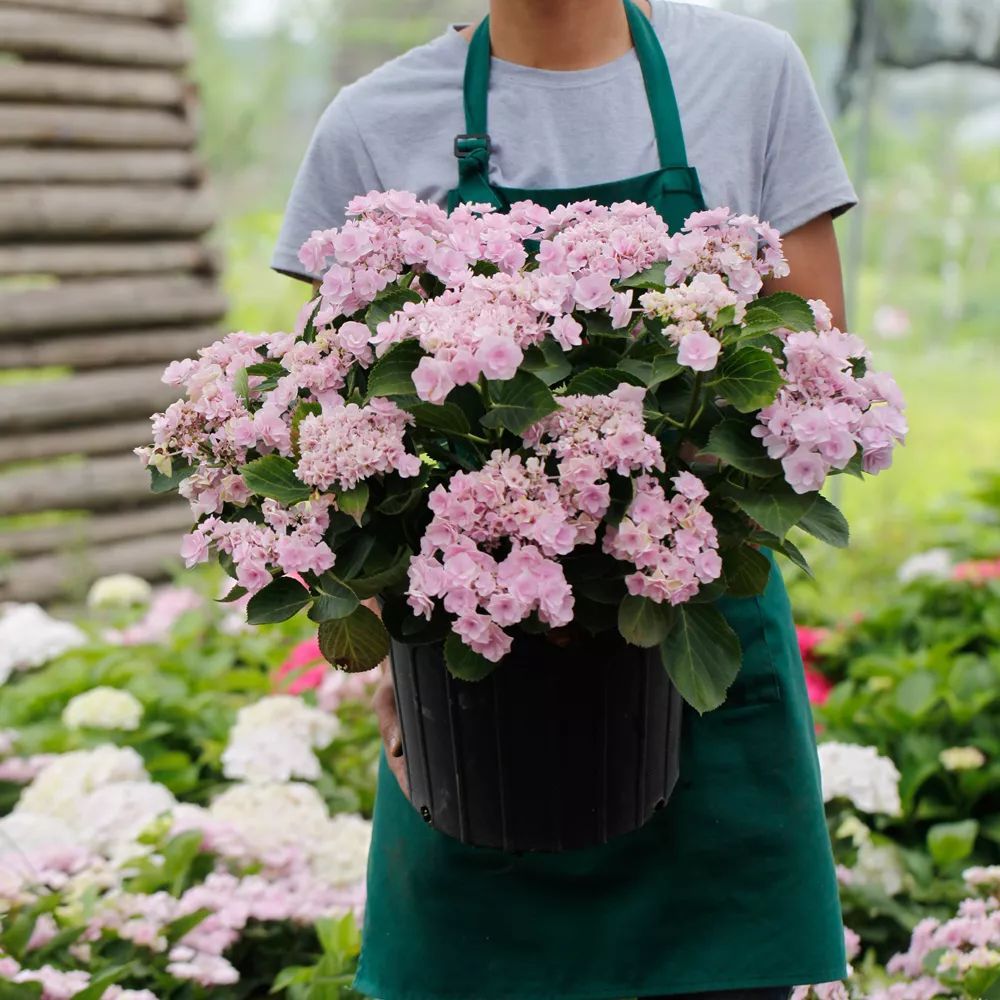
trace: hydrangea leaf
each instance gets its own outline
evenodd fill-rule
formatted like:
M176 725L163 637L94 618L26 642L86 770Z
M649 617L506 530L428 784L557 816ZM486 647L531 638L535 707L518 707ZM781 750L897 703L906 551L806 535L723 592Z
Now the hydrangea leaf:
M815 502L802 519L798 522L798 526L808 533L832 546L842 548L849 544L849 526L847 520L839 509L822 495L818 495Z
M463 410L458 406L452 403L446 403L438 405L425 402L421 402L404 407L415 419L418 426L443 432L447 434L468 434L470 430L470 424Z
M787 487L778 486L765 491L731 490L729 494L737 505L766 531L780 539L807 514L819 495L814 493L799 494Z
M607 395L614 391L623 383L642 387L646 385L639 376L624 370L604 368L592 368L575 376L568 384L566 388L566 395Z
M675 620L674 608L667 604L659 604L643 596L627 595L621 602L618 609L618 629L623 638L630 644L644 648L654 648L665 640Z
M790 292L782 291L758 299L754 306L758 309L769 309L780 317L780 326L795 331L806 331L815 329L816 323L812 310L807 301L802 297Z
M320 649L324 657L331 663L349 672L362 672L375 668L388 655L390 648L389 635L381 620L371 610L361 605L348 617L320 623L318 636Z
M367 482L361 481L350 489L338 491L336 495L336 503L339 510L352 518L360 527L363 515L368 506L370 490Z
M459 679L469 681L479 681L490 675L498 664L487 659L470 648L455 633L451 633L446 640L444 649L447 668L452 675Z
M316 596L307 616L316 623L344 618L353 613L360 603L359 597L355 591L331 572L325 572L312 587Z
M721 459L725 464L750 475L762 477L773 477L781 472L780 463L768 456L760 440L751 434L750 427L740 420L727 419L713 427L704 450L708 453Z
M492 381L488 383L492 407L481 419L483 426L492 429L505 429L519 435L524 433L531 425L558 409L558 403L549 388L536 376L520 369L512 379L504 381Z
M382 293L370 304L365 316L365 321L374 336L377 331L378 325L389 318L392 314L400 309L408 302L421 302L421 297L417 292L409 288L393 286Z
M288 577L280 576L255 594L247 604L247 622L252 625L279 623L292 617L299 611L311 602L310 592L298 582Z
M709 384L734 407L741 412L752 412L772 403L783 380L773 356L760 348L746 346L724 354Z
M665 669L685 701L701 714L716 708L724 702L727 691L739 673L742 653L739 639L720 612L714 606L703 604L683 604L678 606L676 620L668 635L660 645L661 658Z
M407 340L395 345L373 365L368 375L367 394L368 398L379 397L387 398L404 395L414 395L416 390L412 378L412 373L424 356L424 352L416 340Z
M294 465L290 460L279 455L271 454L255 460L240 468L240 472L250 490L257 495L276 500L285 505L291 505L309 499L312 490L297 478Z
M616 282L617 289L636 288L650 290L662 290L665 286L665 278L666 262L657 262L647 269L629 277Z
M722 555L727 594L734 597L749 597L762 594L768 582L771 564L767 557L751 545L742 544L726 551Z

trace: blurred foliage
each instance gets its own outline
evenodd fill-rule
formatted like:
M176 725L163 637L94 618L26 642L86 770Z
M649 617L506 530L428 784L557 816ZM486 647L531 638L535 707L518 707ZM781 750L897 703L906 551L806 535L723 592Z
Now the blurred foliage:
M871 841L877 849L881 872L851 881L841 889L846 923L885 953L904 947L912 927L924 916L946 916L965 895L960 874L971 865L997 865L1000 858L1000 579L965 580L925 575L905 584L890 584L855 620L835 630L820 648L819 669L839 682L824 705L815 711L824 738L875 747L895 762L900 772L901 816L876 819ZM983 535L995 542L1000 534L1000 476L983 481L976 499L966 505L964 526L944 525L944 531L960 556L980 554ZM838 861L852 867L858 860L857 822L844 823L850 812L831 810L831 830ZM942 752L958 747L979 750L979 759L957 769Z

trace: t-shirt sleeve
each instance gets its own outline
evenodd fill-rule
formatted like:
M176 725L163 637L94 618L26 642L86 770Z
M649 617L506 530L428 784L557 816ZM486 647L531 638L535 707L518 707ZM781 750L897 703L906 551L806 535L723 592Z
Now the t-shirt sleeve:
M785 57L772 103L764 168L760 216L782 232L789 232L828 211L835 217L857 204L857 197L823 109L805 59L793 39L785 33Z
M271 262L273 270L310 281L321 277L308 271L298 259L298 250L314 230L340 226L344 223L346 204L356 196L381 187L377 173L347 103L347 95L342 91L328 106L317 123L289 195L282 224Z

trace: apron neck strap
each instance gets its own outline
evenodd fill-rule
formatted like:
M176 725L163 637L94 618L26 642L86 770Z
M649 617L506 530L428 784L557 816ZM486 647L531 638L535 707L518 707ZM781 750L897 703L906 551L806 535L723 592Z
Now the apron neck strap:
M467 55L464 78L464 100L466 132L455 139L455 153L459 161L460 176L467 189L472 186L482 187L476 200L495 202L497 197L490 189L487 181L490 150L488 130L488 99L491 53L489 19L487 15L474 32ZM661 167L687 166L687 156L678 107L666 58L653 26L632 0L624 0L625 12L642 73L655 132Z

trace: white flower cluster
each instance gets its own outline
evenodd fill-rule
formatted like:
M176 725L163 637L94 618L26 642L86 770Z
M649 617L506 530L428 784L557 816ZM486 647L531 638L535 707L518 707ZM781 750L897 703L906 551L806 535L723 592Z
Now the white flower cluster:
M0 607L0 684L5 683L13 671L31 669L42 665L69 650L84 644L87 640L85 634L73 624L52 618L37 604L15 604Z
M237 832L257 857L272 857L289 850L304 850L316 878L331 886L347 885L364 878L371 835L371 822L357 816L340 813L331 817L323 800L313 786L298 782L289 783L237 784L227 789L213 801L208 811L210 819Z
M832 742L819 744L818 752L821 770L824 801L845 797L863 812L871 814L899 815L901 810L899 790L900 773L891 760L878 754L874 747Z
M62 715L62 723L70 729L88 728L131 731L138 729L143 715L143 705L129 692L106 686L99 686L73 697L64 708Z
M339 732L339 721L334 715L308 705L300 697L289 695L276 695L267 697L240 710L222 758L223 771L227 778L255 783L287 782L294 778L316 781L321 773L320 762L313 751L327 746Z
M143 605L149 602L152 592L150 584L142 578L126 573L120 573L103 577L95 581L90 588L87 598L88 607L95 609L106 608L125 608L137 605Z
M948 549L938 547L911 556L900 565L897 571L897 579L902 583L909 583L924 576L936 579L946 579L951 573L953 566L953 558L951 553Z

